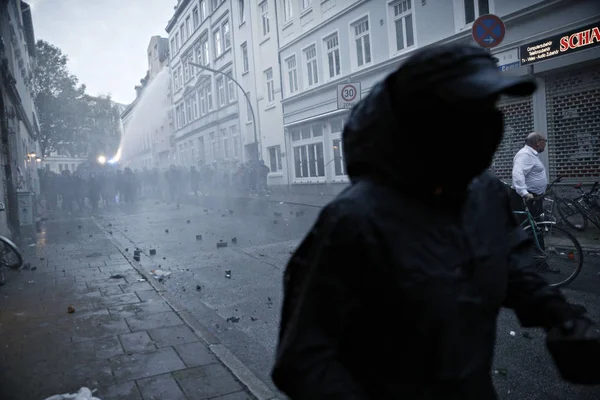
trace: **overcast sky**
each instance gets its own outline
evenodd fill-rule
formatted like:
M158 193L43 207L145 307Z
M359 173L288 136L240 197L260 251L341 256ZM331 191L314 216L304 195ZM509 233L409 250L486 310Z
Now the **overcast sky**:
M136 97L134 88L144 76L147 69L147 49L150 39L154 35L166 36L165 28L174 11L175 0L26 0L32 7L35 34L36 38L45 40L59 47L69 58L69 69L81 82L86 84L89 95L111 94L114 101L128 105Z

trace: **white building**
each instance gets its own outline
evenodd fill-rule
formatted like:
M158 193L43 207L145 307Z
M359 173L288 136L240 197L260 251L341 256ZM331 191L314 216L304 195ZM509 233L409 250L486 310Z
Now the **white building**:
M246 132L246 125L244 120L244 130L240 130L240 108L238 98L244 98L236 84L229 77L239 76L235 59L232 26L240 22L233 20L231 1L219 0L179 0L173 16L166 27L169 37L171 52L170 66L173 96L175 141L179 166L197 166L209 163L216 168L218 174L231 174L244 159L244 149L241 135ZM214 73L191 66L189 61L207 66L219 73Z
M49 156L44 158L42 162L43 168L58 174L62 173L62 171L67 170L72 173L76 172L79 165L87 162L89 160L84 157L74 157L64 154L57 152L52 152Z
M502 18L507 28L503 42L493 50L504 69L513 68L508 73L521 74L532 73L541 87L530 99L504 99L502 106L506 116L506 137L495 163L495 168L503 178L509 178L513 154L522 146L525 135L535 129L548 133L549 141L545 159L551 176L563 175L573 182L598 180L600 172L600 123L598 109L600 102L599 43L600 2L593 0L570 1L516 0L449 0L445 1L407 0L282 0L278 5L279 57L282 65L283 87L283 121L285 129L285 161L292 190L299 192L337 192L347 181L340 138L345 118L349 115L349 110L338 108L338 85L355 82L360 84L363 97L417 48L444 42L473 42L471 31L473 21L481 15L492 13ZM545 43L545 55L532 63L525 60L527 51L535 52L536 46ZM559 48L560 38L576 34L572 42L577 48L564 51Z
M9 236L20 232L22 227L31 227L34 223L33 202L34 196L39 194L38 164L39 148L37 141L39 129L33 98L33 75L35 59L35 40L30 6L21 0L0 1L0 154L0 234Z
M148 69L146 75L135 88L136 92L136 99L128 106L124 110L121 115L123 130L123 137L121 143L121 164L136 169L167 168L172 158L171 133L173 132L171 110L171 88L168 70L169 62L169 39L158 36L153 36L150 41L147 50Z

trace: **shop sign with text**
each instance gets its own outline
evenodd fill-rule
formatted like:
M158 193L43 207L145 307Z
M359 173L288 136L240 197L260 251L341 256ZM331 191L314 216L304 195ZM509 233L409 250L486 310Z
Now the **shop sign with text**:
M521 46L520 51L521 65L527 65L583 50L596 47L600 47L600 21L595 23L541 40Z

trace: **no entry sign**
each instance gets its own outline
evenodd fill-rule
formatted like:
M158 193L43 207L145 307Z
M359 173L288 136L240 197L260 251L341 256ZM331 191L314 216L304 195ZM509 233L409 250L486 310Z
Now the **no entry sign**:
M502 20L497 16L492 14L488 14L480 17L475 20L472 26L472 36L476 43L485 48L492 48L498 46L503 41L506 32L506 28Z

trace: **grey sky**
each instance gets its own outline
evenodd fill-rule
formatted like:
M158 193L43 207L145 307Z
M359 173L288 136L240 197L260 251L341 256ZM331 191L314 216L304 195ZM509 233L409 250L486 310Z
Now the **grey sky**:
M135 97L134 87L145 74L147 67L147 47L152 35L168 36L164 29L174 10L175 0L29 0L32 9L36 39L43 39L55 45L69 56L69 70L87 85L89 95L111 94L114 101L128 105Z

